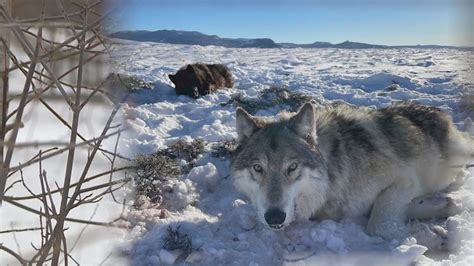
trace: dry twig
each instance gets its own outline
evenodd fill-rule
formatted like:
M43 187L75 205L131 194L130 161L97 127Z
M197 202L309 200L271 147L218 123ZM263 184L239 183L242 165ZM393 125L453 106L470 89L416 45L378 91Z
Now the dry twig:
M21 264L42 264L47 262L56 265L60 263L66 265L71 262L79 264L71 252L76 249L85 229L90 226L109 227L122 218L122 214L117 218L110 221L94 221L95 210L88 221L71 217L72 210L81 210L85 205L96 204L95 211L104 198L109 197L116 203L123 206L125 202L118 199L114 193L130 181L124 172L132 167L128 165L129 159L119 154L118 149L120 134L124 129L119 125L114 125L116 115L120 108L120 102L111 103L110 113L98 136L85 136L81 126L81 118L89 106L96 104L93 100L99 98L104 99L111 94L106 87L108 83L105 77L94 82L85 74L88 68L96 66L111 51L103 35L101 24L107 16L101 10L103 5L102 1L46 0L35 2L38 11L38 18L13 19L9 9L2 6L3 0L0 4L0 30L7 30L22 49L23 57L16 53L10 47L12 40L0 36L0 47L4 48L1 52L6 62L0 62L2 83L0 99L0 204L4 202L14 207L18 211L38 216L37 225L18 229L0 230L1 235L38 232L38 243L31 242L23 248L24 242L18 244L24 251L30 244L34 253L19 253L0 243L0 252L6 252ZM25 113L30 107L37 112L47 112L55 119L58 128L64 128L68 133L68 139L49 141L33 140L19 141L19 132L30 125ZM63 173L54 172L52 177L43 164L46 160L53 160L64 153L68 153ZM25 77L21 92L9 94L7 79L9 75L16 71ZM14 155L19 152L19 148L30 150L41 148L32 158L24 158L19 163ZM67 229L77 223L85 225L72 243ZM50 97L59 95L69 113L57 110L51 102ZM59 10L59 14L45 15L45 2L54 2ZM63 28L65 36L59 41L45 32ZM93 172L93 164L99 162L109 162L101 173ZM114 147L110 150L103 146L103 142L110 137L116 137ZM71 64L61 73L57 70L57 66L67 62ZM38 174L30 174L33 165L37 166ZM39 206L32 206L29 200L40 202ZM86 161L85 165L78 164L81 157ZM86 158L82 149L86 148L88 153ZM28 193L19 194L21 188ZM56 184L56 188L51 188L51 184ZM27 60L21 61L26 56Z

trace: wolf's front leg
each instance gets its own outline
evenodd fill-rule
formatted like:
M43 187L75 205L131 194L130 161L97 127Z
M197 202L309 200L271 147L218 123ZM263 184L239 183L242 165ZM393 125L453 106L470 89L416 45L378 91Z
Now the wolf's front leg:
M406 215L407 207L411 200L417 196L419 192L419 187L416 183L416 179L407 179L403 180L398 180L379 194L374 203L371 213L367 228L369 234L384 237L382 238L389 239L402 238L406 236L409 232L406 226Z

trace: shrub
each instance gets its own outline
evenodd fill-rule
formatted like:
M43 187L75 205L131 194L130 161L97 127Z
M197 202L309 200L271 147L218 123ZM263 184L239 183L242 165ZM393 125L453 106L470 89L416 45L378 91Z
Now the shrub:
M132 91L140 89L152 89L154 86L152 82L146 82L143 80L135 76L124 75L122 74L116 74L117 80L130 91Z
M135 158L135 162L136 170L134 179L135 183L135 191L137 195L145 195L149 197L151 201L155 203L161 201L163 192L171 192L172 188L170 181L177 178L181 175L186 174L189 170L195 166L195 162L197 158L205 149L205 142L199 139L189 143L180 139L168 148L156 152L151 154L139 155ZM183 160L187 162L183 165L179 165L177 160Z
M238 145L236 140L234 139L232 140L227 140L221 141L214 145L212 149L211 155L214 157L220 158L229 159L233 152L234 152Z
M174 250L179 250L183 252L180 256L181 257L187 257L192 251L192 241L190 237L186 234L181 233L180 230L180 225L178 225L174 230L170 225L167 229L167 233L164 238L163 240L164 244L163 248L167 250L173 251Z
M250 99L244 98L240 93L234 96L226 103L220 105L225 106L231 104L236 107L241 107L248 111L250 114L254 114L260 110L271 108L277 106L282 108L289 109L289 111L295 111L302 105L307 102L319 103L316 99L310 96L301 93L293 92L284 87L270 87L272 88L265 89L260 92L257 99Z

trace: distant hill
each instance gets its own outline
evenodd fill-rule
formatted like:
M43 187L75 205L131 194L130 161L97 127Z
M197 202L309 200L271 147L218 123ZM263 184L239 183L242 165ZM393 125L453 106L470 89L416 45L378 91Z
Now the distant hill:
M165 43L178 44L203 45L204 46L212 45L236 48L248 48L252 47L261 48L276 48L281 47L272 40L268 38L247 39L241 38L237 39L227 38L221 38L215 35L207 35L199 32L193 31L157 30L159 31L123 31L110 34L110 37L138 41L144 41Z
M222 38L216 35L208 35L195 31L160 30L156 31L122 31L113 33L108 36L115 38L137 41L155 42L162 43L178 44L199 45L205 46L212 45L233 48L331 48L354 49L385 48L456 48L460 49L473 50L473 47L460 47L436 45L407 45L395 46L379 45L356 42L346 41L338 44L334 44L327 42L316 42L308 44L280 43L275 43L271 38Z
M346 41L338 44L334 44L333 47L336 48L357 49L378 48L385 48L388 46L380 45L369 44L363 43Z

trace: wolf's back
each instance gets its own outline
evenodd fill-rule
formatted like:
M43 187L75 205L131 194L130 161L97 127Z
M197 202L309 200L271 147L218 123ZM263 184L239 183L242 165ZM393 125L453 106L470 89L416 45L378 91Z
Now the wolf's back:
M434 142L440 149L443 156L448 156L450 149L450 139L452 134L457 131L452 122L450 117L439 108L412 103L405 102L403 103L398 103L379 110L381 119L378 120L380 128L385 132L388 137L395 138L402 140L406 139L404 145L414 145L426 137ZM399 125L402 129L398 131L396 136L390 136L392 132L387 132L387 128ZM384 119L389 121L386 123L380 122ZM407 136L411 136L411 138L407 138Z

